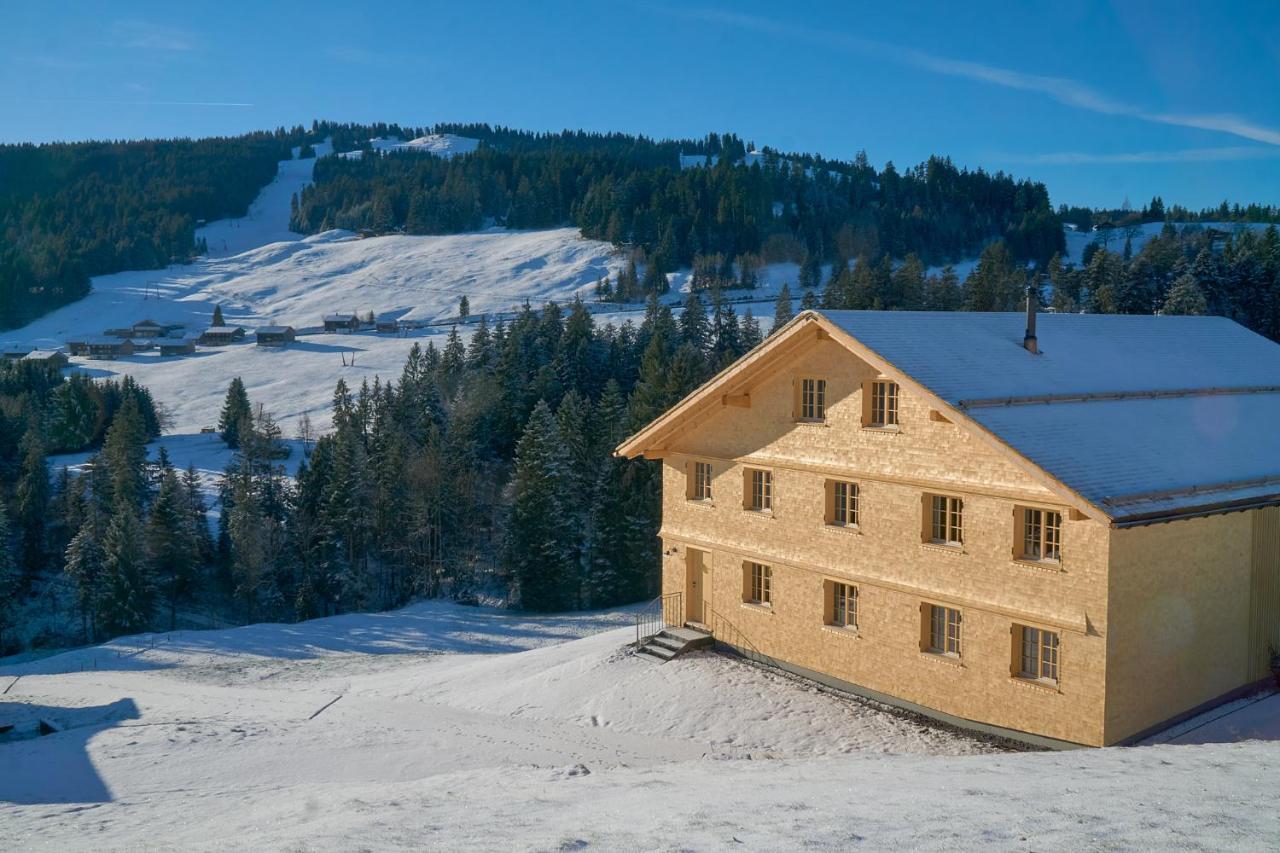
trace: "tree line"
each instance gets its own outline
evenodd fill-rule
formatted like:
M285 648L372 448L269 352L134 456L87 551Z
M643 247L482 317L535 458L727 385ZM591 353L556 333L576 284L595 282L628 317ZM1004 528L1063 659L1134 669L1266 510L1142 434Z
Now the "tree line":
M970 256L992 239L1002 239L1017 259L1044 262L1065 246L1061 226L1042 184L960 167L938 156L900 173L891 163L878 172L861 153L852 163L766 150L748 165L741 157L748 146L730 133L692 140L658 142L620 134L532 134L473 126L437 126L480 138L484 144L473 154L445 159L405 151L356 159L328 158L317 164L315 180L294 202L293 228L307 234L335 227L384 233L438 234L474 230L492 222L516 229L576 225L586 237L629 247L644 270L647 289L660 288L667 272L694 264L698 258L758 256L766 262L795 261L811 267L881 252L899 258L913 252L932 265ZM707 154L706 166L680 169L679 153Z
M67 640L57 616L67 598L62 582L69 577L111 590L114 602L121 602L121 586L107 584L120 578L97 570L81 577L73 566L64 578L64 557L91 514L100 541L113 521L115 508L145 491L145 475L134 464L145 458L145 443L161 434L163 417L148 391L130 378L95 381L82 376L63 377L58 370L42 364L20 361L0 361L0 654L25 645L51 645ZM64 467L51 483L48 454L96 450L90 476L72 476ZM89 505L84 497L91 481L99 500ZM136 531L119 531L118 546ZM124 570L121 563L112 563L111 571ZM120 627L114 617L107 624Z
M0 329L21 326L53 309L88 295L90 276L135 269L156 269L204 250L195 241L196 221L244 215L258 191L275 177L278 161L290 158L290 147L302 139L302 128L219 138L0 145Z
M1275 223L1264 229L1240 227L1228 235L1193 224L1179 228L1168 222L1135 252L1131 237L1119 245L1106 238L1086 245L1080 265L1064 262L1057 253L1045 265L1029 266L1019 262L1000 240L985 247L974 270L961 282L951 266L929 275L923 262L913 254L897 264L886 255L859 257L854 264L834 267L819 300L815 291L804 290L809 305L835 309L1013 311L1024 306L1028 284L1036 286L1049 308L1061 312L1203 314L1228 317L1273 340L1280 341L1280 234Z

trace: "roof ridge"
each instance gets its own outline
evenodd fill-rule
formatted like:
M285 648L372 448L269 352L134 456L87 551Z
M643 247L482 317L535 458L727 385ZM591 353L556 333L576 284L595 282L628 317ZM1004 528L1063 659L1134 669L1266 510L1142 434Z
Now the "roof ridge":
M1102 502L1110 506L1118 506L1187 495L1193 495L1265 486L1275 484L1280 485L1280 473L1242 480L1227 481L1205 485L1196 485L1171 489L1133 493L1103 497Z
M1263 385L1259 386L1219 386L1163 390L1070 393L958 400L955 405L961 409L1004 407L1041 404L1124 400L1135 399L1160 399L1205 396L1280 393L1280 385Z

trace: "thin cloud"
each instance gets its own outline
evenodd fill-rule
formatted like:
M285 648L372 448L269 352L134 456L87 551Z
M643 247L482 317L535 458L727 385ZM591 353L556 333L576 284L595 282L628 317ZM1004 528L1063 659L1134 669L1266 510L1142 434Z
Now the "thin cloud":
M125 106L167 106L229 108L244 108L255 107L254 103L240 102L158 100L101 99L95 98L30 98L8 97L2 99L10 102L40 104L91 104Z
M1228 146L1160 151L1099 153L1081 152L1052 152L1028 155L1008 154L996 154L996 158L1012 163L1031 165L1127 164L1212 162L1280 158L1280 150L1253 146Z
M1148 122L1220 132L1263 143L1280 146L1280 130L1256 124L1242 117L1228 114L1193 114L1156 112L1114 99L1078 81L1068 78L1031 74L976 62L953 59L866 38L831 32L764 17L712 8L668 8L659 10L666 14L849 50L944 75L972 80L1011 89L1044 94L1065 105L1102 114L1134 117Z
M195 50L197 46L196 38L185 30L141 20L120 20L112 23L108 29L108 35L111 41L120 46L135 49L168 52L187 52Z

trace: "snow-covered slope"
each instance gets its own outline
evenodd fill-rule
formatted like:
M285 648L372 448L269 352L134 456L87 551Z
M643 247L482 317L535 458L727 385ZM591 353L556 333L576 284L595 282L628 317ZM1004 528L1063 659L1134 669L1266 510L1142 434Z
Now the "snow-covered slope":
M413 139L406 142L396 138L388 138L380 137L369 140L369 145L372 150L379 152L399 152L404 151L433 154L446 159L473 152L479 147L479 140L447 133L445 134L431 134ZM349 159L360 159L363 155L363 150L343 152L340 156Z
M537 618L429 601L394 613L337 617L304 623L136 637L24 664L0 664L0 721L17 727L0 753L0 848L44 850L190 849L321 850L376 849L844 849L860 845L875 849L1266 849L1280 833L1272 792L1280 778L1280 746L1262 742L1044 753L1002 753L995 746L704 651L663 665L628 651L630 611ZM1259 719L1280 717L1280 696L1251 705ZM36 737L39 719L61 731Z

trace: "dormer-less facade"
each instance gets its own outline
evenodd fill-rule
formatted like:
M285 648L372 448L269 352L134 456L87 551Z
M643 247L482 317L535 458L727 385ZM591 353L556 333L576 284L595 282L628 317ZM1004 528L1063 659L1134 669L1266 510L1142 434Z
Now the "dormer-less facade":
M1210 318L1040 316L1039 353L1025 349L1022 314L805 313L620 447L621 454L661 459L663 467L663 589L688 620L804 674L945 719L1062 743L1100 745L1121 742L1263 678L1280 636L1280 491L1280 348L1227 321Z

